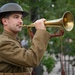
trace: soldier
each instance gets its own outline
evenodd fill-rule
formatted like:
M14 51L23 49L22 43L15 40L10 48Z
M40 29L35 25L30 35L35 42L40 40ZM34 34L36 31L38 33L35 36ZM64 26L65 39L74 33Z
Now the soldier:
M32 70L30 69L37 66L38 66L44 54L44 53L46 50L50 36L49 32L46 31L46 28L44 24L45 19L40 19L34 22L34 25L36 29L36 32L32 40L32 42L31 46L28 50L24 48L21 47L20 42L18 38L18 33L21 31L23 23L22 18L27 16L28 14L27 12L23 11L23 10L21 6L15 3L6 3L8 4L4 4L0 9L0 22L3 26L3 30L4 29L1 35L0 36L0 72L5 73L24 73L26 75L31 75Z

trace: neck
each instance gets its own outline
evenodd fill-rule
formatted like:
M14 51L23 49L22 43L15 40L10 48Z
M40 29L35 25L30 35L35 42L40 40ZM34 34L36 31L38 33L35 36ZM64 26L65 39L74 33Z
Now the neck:
M17 36L18 33L16 32L5 29L4 30L10 33L14 36Z

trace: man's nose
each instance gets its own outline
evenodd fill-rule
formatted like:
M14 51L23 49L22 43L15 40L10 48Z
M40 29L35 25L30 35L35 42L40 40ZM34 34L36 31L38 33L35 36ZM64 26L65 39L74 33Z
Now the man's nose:
M20 24L23 24L23 20L21 19L19 19Z

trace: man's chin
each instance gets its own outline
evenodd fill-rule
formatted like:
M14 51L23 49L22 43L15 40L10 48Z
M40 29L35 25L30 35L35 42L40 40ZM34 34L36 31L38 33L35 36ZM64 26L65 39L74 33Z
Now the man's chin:
M17 32L19 32L23 29L18 29Z
M21 30L17 30L17 31L14 32L17 33L21 32Z
M22 31L20 30L16 31L17 33Z

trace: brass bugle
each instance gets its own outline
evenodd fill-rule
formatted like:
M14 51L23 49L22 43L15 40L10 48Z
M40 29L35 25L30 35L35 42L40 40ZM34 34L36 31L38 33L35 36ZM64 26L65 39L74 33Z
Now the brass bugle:
M44 23L46 27L62 27L66 29L64 30L71 31L73 29L74 23L74 19L72 13L70 11L66 11L63 15L62 18L57 19L55 20L45 21ZM31 27L29 28L34 27L34 23L29 24L31 25L23 25L23 27Z

